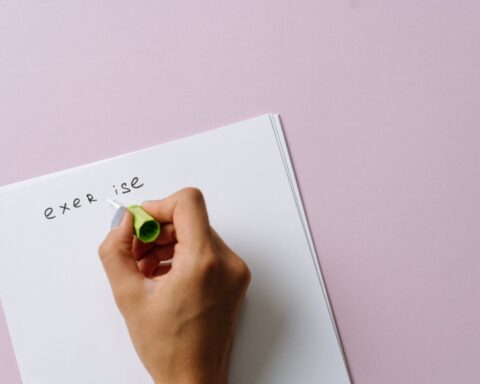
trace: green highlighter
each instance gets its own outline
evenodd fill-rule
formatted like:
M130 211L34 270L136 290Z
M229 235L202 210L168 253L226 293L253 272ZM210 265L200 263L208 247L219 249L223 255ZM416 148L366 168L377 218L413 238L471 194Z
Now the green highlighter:
M161 231L159 223L151 216L139 205L133 205L126 207L114 200L108 199L108 203L114 207L119 213L121 209L127 209L132 214L133 220L133 230L135 235L141 242L146 243L151 243L157 239Z

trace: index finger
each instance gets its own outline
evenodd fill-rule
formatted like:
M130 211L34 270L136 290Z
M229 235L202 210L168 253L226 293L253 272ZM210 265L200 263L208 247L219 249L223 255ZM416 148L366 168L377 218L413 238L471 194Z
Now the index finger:
M190 187L181 190L162 200L148 201L143 203L142 207L160 223L172 223L174 227L177 242L183 244L196 247L202 245L206 240L210 240L210 226L205 202L203 195L199 189Z

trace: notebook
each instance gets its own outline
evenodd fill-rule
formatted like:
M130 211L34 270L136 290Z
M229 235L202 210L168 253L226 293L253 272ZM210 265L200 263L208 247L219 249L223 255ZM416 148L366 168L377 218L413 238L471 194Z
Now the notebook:
M242 311L231 359L230 380L232 384L350 383L347 369L282 129L278 115L265 115L194 136L102 161L0 188L0 296L23 383L30 384L132 384L152 383L134 350L122 318L115 305L108 282L97 254L98 246L108 231L113 211L105 199L113 198L126 205L164 197L186 186L198 186L204 193L212 225L224 239L248 264L252 273L252 280Z

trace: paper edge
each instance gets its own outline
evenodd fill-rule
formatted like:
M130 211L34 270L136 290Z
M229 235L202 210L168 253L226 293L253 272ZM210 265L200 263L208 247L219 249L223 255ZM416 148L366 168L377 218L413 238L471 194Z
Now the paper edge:
M292 191L295 202L300 218L309 249L327 307L334 330L349 382L352 383L352 379L343 345L329 297L323 274L314 242L309 223L304 206L297 179L291 158L282 123L279 114L269 114L270 119L276 140L280 150L282 159Z
M45 174L7 184L0 186L0 195L6 193L47 180L49 180L63 175L72 173L107 162L123 158L131 155L154 150L164 145L189 140L195 137L206 135L213 132L227 128L232 128L238 125L244 124L257 119L266 118L270 118L271 114L266 113L264 114L249 118L243 120L200 132L195 134L182 137L173 140L167 141L144 148L135 150L129 152L98 160L89 163L76 166Z

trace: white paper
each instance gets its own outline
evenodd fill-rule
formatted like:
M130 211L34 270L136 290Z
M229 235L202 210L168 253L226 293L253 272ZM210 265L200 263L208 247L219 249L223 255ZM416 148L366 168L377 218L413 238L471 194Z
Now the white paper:
M278 116L266 115L209 132L112 159L42 177L0 189L0 294L23 382L29 384L152 383L133 349L122 318L115 306L107 280L97 254L97 247L106 234L113 212L105 202L108 197L130 204L166 196L185 186L197 186L204 192L212 224L229 245L248 263L252 272L252 281L242 313L232 356L231 384L350 383L348 373L331 314L314 248ZM132 181L135 176L142 187L117 196L113 188ZM43 213L50 206L55 219L49 221ZM86 194L92 194L97 201L89 202ZM62 213L60 206L66 203L69 209ZM81 207L72 207L75 198Z

